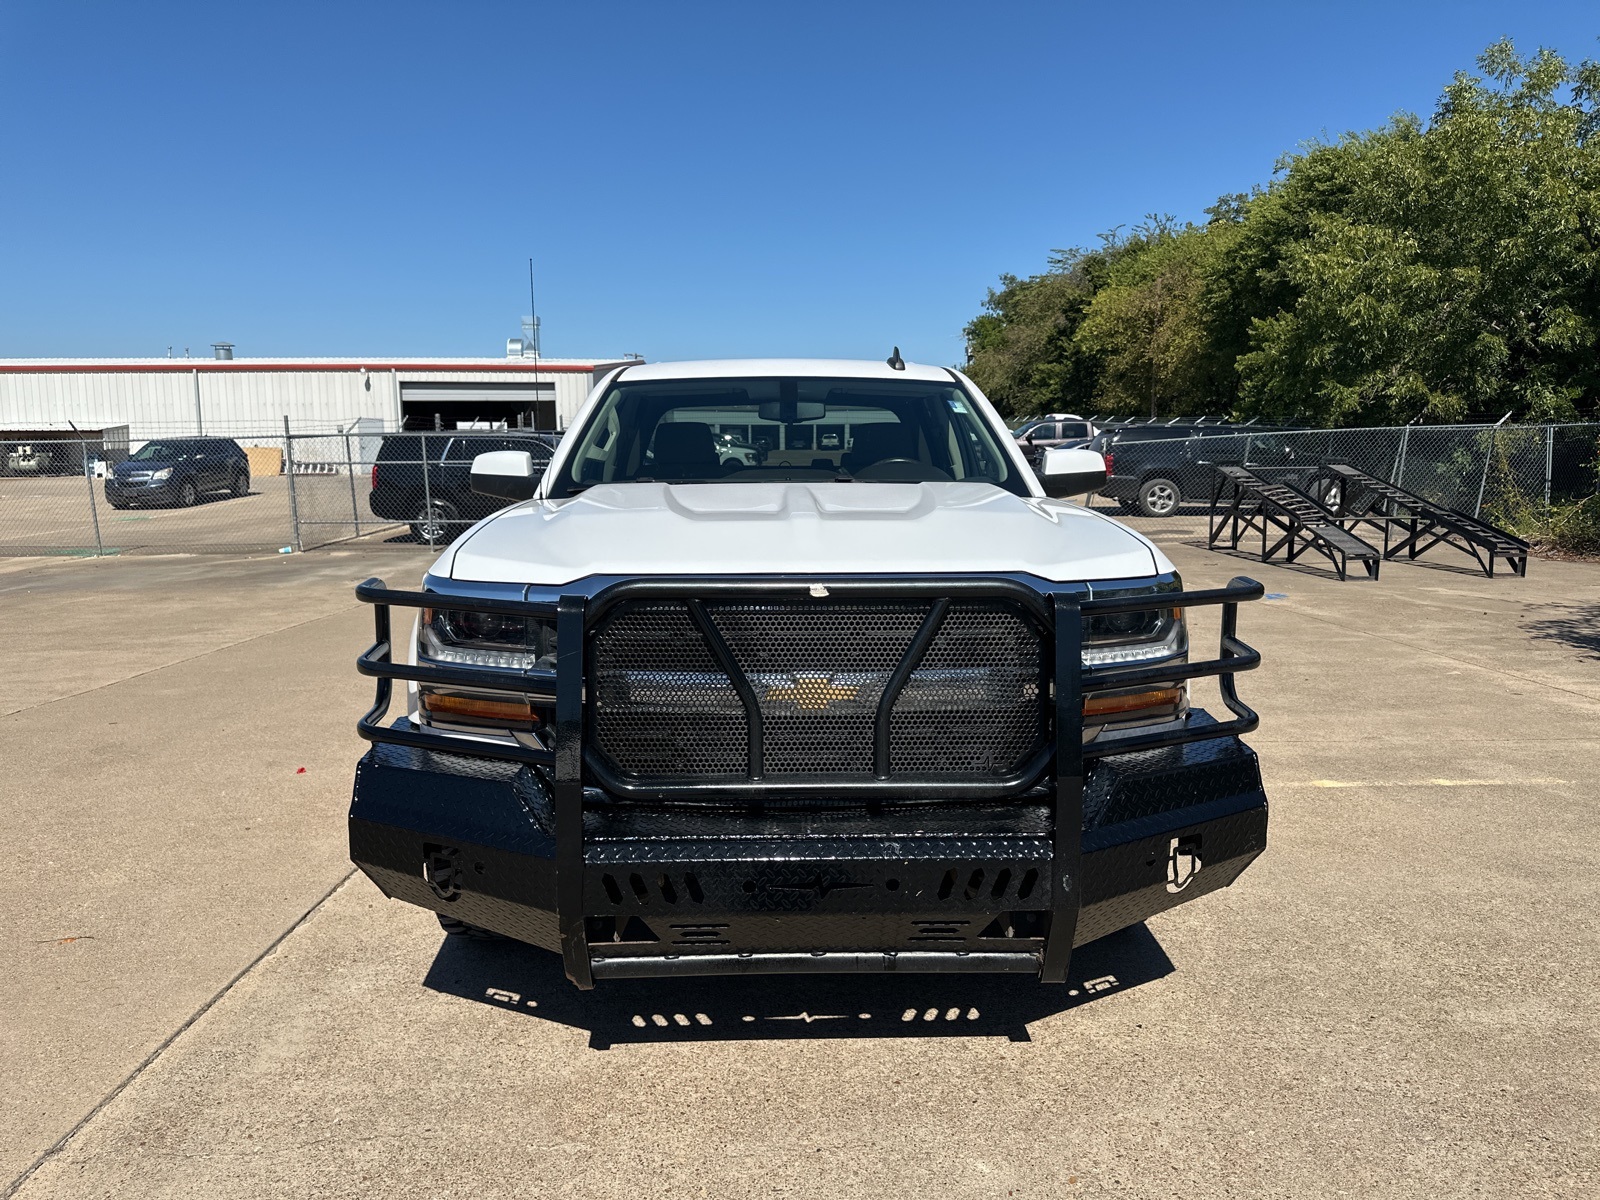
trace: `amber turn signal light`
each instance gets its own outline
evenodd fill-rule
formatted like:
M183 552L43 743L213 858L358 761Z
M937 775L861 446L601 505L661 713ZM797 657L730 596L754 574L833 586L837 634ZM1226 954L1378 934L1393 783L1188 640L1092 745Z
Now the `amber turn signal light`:
M1124 715L1147 709L1173 709L1181 702L1182 688L1170 687L1137 693L1118 695L1090 695L1085 697L1083 703L1083 714L1086 718Z
M421 707L432 715L475 718L480 720L538 722L538 717L527 700L497 699L478 696L453 695L424 691L419 696Z

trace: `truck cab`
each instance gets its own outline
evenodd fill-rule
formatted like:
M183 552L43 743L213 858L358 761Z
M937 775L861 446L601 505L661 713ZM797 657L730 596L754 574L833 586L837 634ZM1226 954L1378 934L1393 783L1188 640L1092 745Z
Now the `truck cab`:
M960 371L901 362L746 360L624 366L599 383L546 467L518 449L483 454L473 463L472 488L510 503L471 527L440 556L415 592L366 581L357 595L374 606L376 641L358 661L378 695L357 729L372 745L357 768L350 822L351 858L389 896L433 910L451 932L510 937L561 955L571 981L731 973L944 971L1021 973L1063 982L1074 947L1231 882L1265 846L1266 804L1254 753L1239 739L1257 724L1232 680L1260 659L1237 635L1237 607L1262 593L1252 580L1192 591L1150 540L1070 500L1105 485L1103 460L1085 449L1050 450L1036 475L984 396ZM1186 613L1220 605L1223 632L1216 656L1191 656ZM1217 676L1226 713L1191 706L1189 679ZM729 438L763 449L763 455L724 455ZM404 715L390 717L397 683L404 687Z

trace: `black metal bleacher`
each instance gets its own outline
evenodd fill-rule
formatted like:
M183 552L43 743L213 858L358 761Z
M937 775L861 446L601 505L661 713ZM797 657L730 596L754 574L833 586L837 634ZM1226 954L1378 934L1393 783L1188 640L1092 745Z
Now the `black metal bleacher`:
M1312 492L1324 497L1335 520L1349 531L1364 523L1384 532L1384 557L1391 559L1403 552L1412 560L1438 544L1446 544L1472 556L1486 576L1493 578L1497 561L1503 559L1516 576L1526 576L1529 543L1478 518L1433 502L1420 495L1343 463L1325 463L1312 479ZM1399 530L1401 540L1391 545L1391 530Z
M1285 561L1293 563L1309 550L1328 558L1340 579L1345 580L1350 562L1359 562L1369 578L1377 580L1383 553L1344 527L1335 515L1286 481L1268 480L1242 465L1216 464L1217 481L1212 494L1207 546L1214 549L1224 537L1234 551L1247 533L1259 532L1261 539L1260 559L1265 563L1282 550Z

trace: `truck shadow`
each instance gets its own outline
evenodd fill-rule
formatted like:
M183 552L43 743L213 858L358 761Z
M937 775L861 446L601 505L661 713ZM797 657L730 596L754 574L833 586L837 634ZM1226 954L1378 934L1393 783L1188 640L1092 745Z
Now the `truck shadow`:
M446 937L422 984L429 989L530 1017L589 1031L591 1049L638 1043L861 1037L1002 1037L1026 1043L1030 1023L1162 978L1176 968L1143 923L1080 948L1074 953L1070 981L1064 986L1043 986L1029 977L993 975L838 975L718 977L604 982L591 992L579 992L565 978L558 955L509 941L482 942Z

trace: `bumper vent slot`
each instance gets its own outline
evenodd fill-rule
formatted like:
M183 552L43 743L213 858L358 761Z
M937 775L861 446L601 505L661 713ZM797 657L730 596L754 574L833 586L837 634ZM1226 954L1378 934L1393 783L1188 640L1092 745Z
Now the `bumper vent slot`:
M695 904L702 904L705 898L702 886L694 873L687 873L677 878L666 873L649 876L635 872L623 877L608 873L601 875L601 883L609 903L619 907L631 900L640 905L652 905L658 902L670 906L677 906L686 901Z
M677 946L726 945L729 941L722 935L729 926L725 923L706 923L704 924L675 924L669 927L673 931L672 944Z
M916 942L964 942L966 938L965 928L971 923L963 918L945 921L931 920L916 920L911 923L916 931L909 940Z

